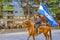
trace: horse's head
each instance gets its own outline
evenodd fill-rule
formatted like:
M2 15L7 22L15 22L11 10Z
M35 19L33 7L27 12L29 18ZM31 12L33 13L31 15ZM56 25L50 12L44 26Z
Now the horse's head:
M31 21L30 20L26 20L22 23L26 26L24 27L30 27L31 25Z

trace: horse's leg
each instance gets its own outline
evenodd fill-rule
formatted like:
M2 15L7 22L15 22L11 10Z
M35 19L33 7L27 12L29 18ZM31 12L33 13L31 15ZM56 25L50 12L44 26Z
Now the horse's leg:
M50 40L52 40L52 37L51 30L49 31L50 35L49 36Z
M28 39L32 36L30 34L27 39L28 40L30 40Z
M35 35L32 35L33 39L34 40L35 40Z
M49 40L49 36L48 33L44 33L44 35L46 39L47 40Z

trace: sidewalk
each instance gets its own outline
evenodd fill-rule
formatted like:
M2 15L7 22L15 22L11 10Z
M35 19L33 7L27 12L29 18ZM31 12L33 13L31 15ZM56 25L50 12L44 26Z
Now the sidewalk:
M23 29L1 29L0 31L0 35L1 33L5 33L16 32L20 32L28 30L25 28L21 28Z

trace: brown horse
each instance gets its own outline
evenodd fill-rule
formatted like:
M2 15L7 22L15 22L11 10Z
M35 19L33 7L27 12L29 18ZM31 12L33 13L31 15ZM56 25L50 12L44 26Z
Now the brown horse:
M29 40L29 39L32 35L33 39L34 40L35 40L36 30L36 28L35 28L33 23L29 20L26 20L23 22L26 27L27 27L29 35L27 39L28 40ZM51 29L49 27L45 26L39 26L38 30L38 34L39 34L43 33L46 39L46 40L50 40L48 39L52 40L51 31Z

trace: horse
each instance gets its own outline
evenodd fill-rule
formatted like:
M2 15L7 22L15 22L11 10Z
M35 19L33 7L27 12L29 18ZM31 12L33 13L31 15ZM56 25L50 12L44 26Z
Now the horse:
M27 40L29 40L29 39L32 35L33 39L34 40L35 40L36 33L36 29L34 25L34 23L29 20L26 20L22 23L24 24L28 31L29 36L28 36ZM39 26L38 30L38 34L39 34L43 33L46 39L47 40L52 40L52 36L50 27L46 26Z

